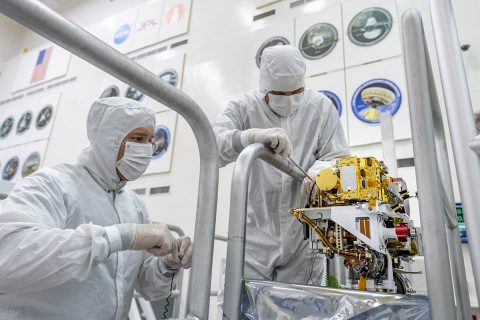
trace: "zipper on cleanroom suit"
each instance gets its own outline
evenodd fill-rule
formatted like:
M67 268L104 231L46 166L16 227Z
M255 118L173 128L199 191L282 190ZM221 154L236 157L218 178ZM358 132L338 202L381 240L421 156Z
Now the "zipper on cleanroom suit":
M116 299L116 304L115 315L114 319L117 319L120 303L119 298L119 294L117 284L117 276L119 264L119 254L120 253L116 252L116 263L114 277L114 283ZM112 203L117 219L117 223L121 224L121 220L116 207L115 203L117 192L116 190L113 190L113 194Z
M282 211L282 209L288 207L287 198L288 191L286 185L288 179L286 175L280 172L281 178L281 197L279 217L280 223L281 234L282 242L287 241L290 237L290 233L288 219ZM290 117L281 117L281 126L285 131L290 141L292 140L291 133L290 122ZM286 252L282 251L282 256L281 258L282 262L285 257ZM293 152L293 144L292 146L292 154Z

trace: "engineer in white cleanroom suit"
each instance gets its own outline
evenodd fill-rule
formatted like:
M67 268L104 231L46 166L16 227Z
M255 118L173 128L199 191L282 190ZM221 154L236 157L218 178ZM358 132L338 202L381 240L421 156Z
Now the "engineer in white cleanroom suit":
M218 115L213 125L216 136L222 165L235 161L240 152L248 145L254 143L262 143L272 148L283 157L290 156L313 177L323 168L331 166L335 158L348 156L349 152L336 108L327 97L315 91L304 88L305 64L298 49L291 46L275 46L265 49L261 58L259 89L243 94L235 100L231 101L225 111ZM245 278L250 279L273 280L282 282L320 284L323 267L322 258L314 256L309 247L309 241L304 240L302 225L299 221L289 214L289 209L300 206L301 197L301 183L275 169L262 161L256 161L251 171L248 198L245 263ZM312 185L306 178L302 186L306 193L310 191Z
M98 100L92 106L88 116L87 129L90 146L81 153L78 164L72 165L64 164L42 169L18 182L9 195L0 205L0 319L34 319L39 320L92 319L127 319L134 289L147 299L159 299L169 295L172 278L180 267L189 268L191 263L191 242L189 237L175 238L163 224L150 224L145 206L135 193L125 187L127 180L135 180L145 171L151 158L153 133L155 122L153 113L134 100L116 97Z

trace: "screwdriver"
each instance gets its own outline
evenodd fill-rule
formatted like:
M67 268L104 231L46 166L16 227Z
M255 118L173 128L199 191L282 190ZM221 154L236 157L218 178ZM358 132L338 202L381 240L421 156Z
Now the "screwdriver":
M307 178L315 184L315 182L307 173L304 169L291 158L291 156L288 156L288 158L292 164L294 164Z

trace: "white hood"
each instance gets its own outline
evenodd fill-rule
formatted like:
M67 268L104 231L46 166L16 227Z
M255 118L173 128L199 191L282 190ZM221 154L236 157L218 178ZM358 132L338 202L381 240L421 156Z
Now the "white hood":
M90 109L87 121L87 134L91 146L83 150L79 157L79 163L86 167L95 180L107 191L120 189L124 186L126 182L122 182L118 176L116 170L116 160L120 145L127 134L136 128L143 127L155 128L155 119L153 111L142 106L142 104L134 100L121 97L110 97L95 101Z
M305 75L306 65L298 49L292 46L285 45L283 46L275 46L265 49L262 54L261 60L259 86L260 91L265 94L267 92L272 90L279 91L292 91L305 86Z

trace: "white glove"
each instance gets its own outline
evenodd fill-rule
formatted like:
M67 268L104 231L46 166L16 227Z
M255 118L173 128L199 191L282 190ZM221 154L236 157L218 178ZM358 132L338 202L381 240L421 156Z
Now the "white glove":
M187 269L191 267L192 255L192 250L193 246L190 237L184 236L176 239L177 246L177 250L173 251L168 255L162 258L164 263L170 267L177 269L181 267Z
M241 132L240 137L243 147L247 146L254 143L260 143L264 144L273 149L276 153L285 158L291 155L292 151L292 146L286 133L284 129L280 128L261 129L257 129L248 129Z
M313 181L307 177L306 177L303 179L300 191L302 195L309 196L313 186L314 186L314 182L316 178L316 175L312 176L308 175L313 179ZM315 192L314 190L313 192ZM313 196L313 193L312 194Z
M301 194L307 197L309 196L312 189L314 185L314 181L316 181L317 176L320 171L326 168L329 168L333 166L336 162L335 160L321 161L323 160L316 160L307 172L309 177L313 179L311 180L306 177L304 179L301 186L301 191L300 189ZM318 188L315 188L312 193L312 198L316 198L316 196L318 193Z
M129 223L125 224L114 225L116 226L120 232L123 250L147 250L155 256L164 256L169 254L174 251L177 252L177 243L174 237L165 224L134 224Z
M315 185L309 178L305 177L302 183L300 193L301 191L301 200L304 204L308 204L318 198L319 190ZM316 175L313 176L309 175L313 180L314 181L316 181Z

